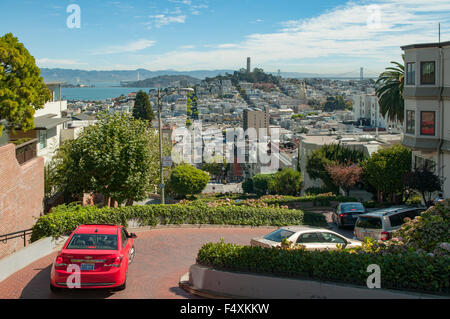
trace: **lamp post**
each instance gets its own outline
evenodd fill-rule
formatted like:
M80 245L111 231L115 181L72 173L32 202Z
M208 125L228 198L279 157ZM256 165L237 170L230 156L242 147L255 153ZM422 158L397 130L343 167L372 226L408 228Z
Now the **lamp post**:
M161 89L158 89L157 99L158 101L158 111L159 133L159 144L160 166L160 176L161 200L161 204L165 204L165 189L163 171L164 166L163 165L163 153L162 146L163 142L162 135L162 120L161 116L162 106L162 97L169 95L175 91L194 92L194 89L190 88L183 88L179 89L175 88L168 88L164 89L165 94L161 96Z

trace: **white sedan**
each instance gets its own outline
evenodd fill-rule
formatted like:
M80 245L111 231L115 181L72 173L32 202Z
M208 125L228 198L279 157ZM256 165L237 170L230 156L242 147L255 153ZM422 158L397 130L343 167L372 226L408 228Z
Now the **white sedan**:
M338 244L342 245L346 248L353 248L361 245L362 241L353 240L346 238L339 234L324 228L320 228L307 226L285 226L287 227L282 227L261 238L255 238L251 240L251 246L258 246L266 248L281 246L281 242L285 239L294 244L300 244L305 246L307 250L327 250L336 249Z

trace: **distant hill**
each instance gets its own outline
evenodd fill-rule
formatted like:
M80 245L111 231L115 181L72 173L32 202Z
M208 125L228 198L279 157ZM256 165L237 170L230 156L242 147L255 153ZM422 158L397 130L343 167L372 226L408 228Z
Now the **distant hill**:
M150 71L145 69L129 70L94 71L67 69L55 69L41 68L41 75L46 82L51 82L60 81L74 84L81 83L102 82L113 82L118 83L121 81L137 81L139 76L140 79L146 79L164 75L185 76L189 76L198 79L203 79L207 77L214 77L220 74L231 73L235 71L229 70L209 70L187 71L162 70L160 71Z
M176 86L181 86L185 87L195 85L200 83L201 81L200 79L189 76L183 75L164 75L137 81L132 81L122 82L121 85L125 87L146 88L171 87Z
M130 70L121 70L99 71L94 70L90 71L85 70L65 69L56 68L52 69L46 68L41 68L41 75L46 82L55 82L57 81L66 82L70 84L76 84L80 83L85 84L89 84L93 82L101 82L118 83L122 81L137 81L139 75L139 79L147 79L165 75L184 76L188 76L199 79L213 78L219 75L234 74L235 70L204 70L184 71L166 70L152 71L144 69ZM295 72L281 72L280 75L285 78L339 78L344 77L334 74L303 73ZM359 74L346 75L348 77L359 78ZM276 72L267 72L267 74L278 75ZM366 75L365 78L374 77L372 76Z

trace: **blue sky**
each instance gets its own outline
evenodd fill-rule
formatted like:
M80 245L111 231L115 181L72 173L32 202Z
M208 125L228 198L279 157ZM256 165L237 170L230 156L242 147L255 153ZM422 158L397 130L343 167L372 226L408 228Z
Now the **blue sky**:
M450 0L372 0L335 1L325 0L306 1L294 0L141 0L130 1L54 0L46 1L2 0L2 11L0 15L0 34L11 32L23 42L41 67L54 67L93 70L128 69L144 68L154 70L238 69L245 66L247 55L252 57L253 66L261 67L267 71L287 71L343 74L349 72L357 72L362 65L370 73L378 73L393 60L400 60L400 46L414 43L437 42L437 23L441 22L441 41L450 40ZM80 7L81 28L69 28L66 21L72 12L67 13L67 7L74 3Z

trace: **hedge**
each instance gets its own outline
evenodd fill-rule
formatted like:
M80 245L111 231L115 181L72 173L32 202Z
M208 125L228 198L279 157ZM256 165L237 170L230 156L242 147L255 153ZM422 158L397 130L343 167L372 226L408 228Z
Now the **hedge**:
M54 208L52 213L39 218L33 228L31 240L35 241L44 237L58 237L71 232L80 224L96 223L111 224L120 224L126 226L128 221L136 220L142 225L150 226L174 224L212 224L233 225L266 226L300 225L305 223L309 225L320 226L326 225L325 217L321 214L307 213L300 210L294 210L279 208L261 208L232 206L224 207L209 207L204 205L192 206L174 204L176 205L160 205L130 206L114 208L98 208L94 206L62 205Z
M313 202L315 206L329 206L331 201L340 202L356 202L360 201L357 198L348 196L340 195L336 195L332 193L323 193L325 194L320 194L300 196L276 195L267 195L260 197L252 195L245 195L215 196L209 196L197 197L196 201L204 203L213 202L218 199L226 197L232 200L239 199L243 200L247 199L251 199L260 200L270 205L285 205L293 203L298 203Z
M385 255L363 253L359 254L345 250L316 251L296 250L291 250L245 246L225 243L223 241L219 243L207 243L199 250L196 263L219 270L255 273L301 279L309 279L366 286L367 277L371 274L366 271L369 265L376 264L380 266L381 272L381 287L387 289L393 289L432 293L449 294L449 282L450 266L447 258L422 256L413 253Z
M264 196L260 199L270 205L284 205L299 202L297 203L313 202L314 206L329 206L331 201L340 202L358 202L358 199L353 197L340 195L336 195L331 193L325 193L327 194L308 195L299 197L291 196L286 196L270 195Z

